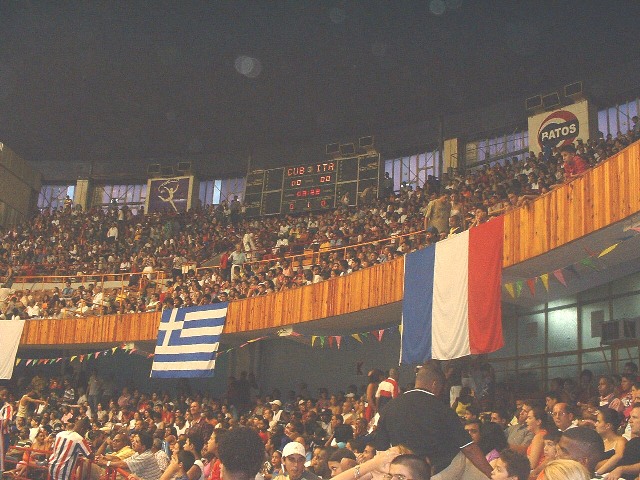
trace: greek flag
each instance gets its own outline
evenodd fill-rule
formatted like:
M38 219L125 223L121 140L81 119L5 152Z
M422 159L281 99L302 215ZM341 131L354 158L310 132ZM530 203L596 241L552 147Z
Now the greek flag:
M167 310L163 311L159 329L153 364L150 377L155 378L193 378L210 377L214 375L215 360L220 338L225 322L228 303L224 302L215 304Z

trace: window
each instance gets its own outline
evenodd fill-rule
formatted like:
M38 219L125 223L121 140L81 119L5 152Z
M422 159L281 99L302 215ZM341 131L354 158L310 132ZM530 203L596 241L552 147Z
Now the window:
M466 153L465 160L467 167L472 167L491 162L491 163L505 159L515 157L520 160L524 158L528 155L529 140L527 130L523 130L486 139L482 138L467 143L465 150Z
M107 208L111 205L116 204L119 206L127 205L133 214L137 214L139 209L143 208L146 200L147 184L138 184L134 185L96 185L94 188L94 195L92 205Z
M43 185L41 188L37 205L39 210L50 209L54 210L64 206L64 200L68 195L70 199L74 200L75 185Z
M236 194L240 200L244 199L245 178L233 178L231 179L220 179L204 181L200 181L199 198L202 205L217 205L225 201L230 202Z
M428 152L400 158L387 160L385 162L385 172L389 174L394 183L394 191L398 191L401 187L402 181L415 188L424 186L429 174L438 177L439 173L440 152L436 150Z

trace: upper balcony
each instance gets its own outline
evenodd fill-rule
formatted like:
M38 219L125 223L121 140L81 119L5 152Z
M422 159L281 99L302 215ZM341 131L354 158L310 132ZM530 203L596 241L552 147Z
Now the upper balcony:
M636 142L578 178L538 198L525 206L505 213L504 229L503 283L520 282L578 263L587 258L598 265L597 271L589 265L558 294L565 294L606 283L640 269L640 251L633 236L640 230L640 142ZM261 297L232 302L229 306L225 331L227 342L236 343L287 327L294 327L299 333L340 335L400 323L404 265L402 258L354 273L316 284ZM68 347L114 344L124 342L155 342L160 313L148 313L59 320L55 319L33 320L26 323L21 343L22 347L49 348L53 345ZM523 305L552 300L557 289L546 292L538 285L539 297L524 294L514 298L503 290L503 301ZM616 248L601 258L597 257L605 248L618 244Z

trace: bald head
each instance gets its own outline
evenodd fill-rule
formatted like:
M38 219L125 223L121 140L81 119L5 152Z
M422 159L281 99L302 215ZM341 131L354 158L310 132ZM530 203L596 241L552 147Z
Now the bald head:
M437 396L441 393L445 382L444 376L439 366L433 362L428 362L419 368L416 375L415 388L426 390Z

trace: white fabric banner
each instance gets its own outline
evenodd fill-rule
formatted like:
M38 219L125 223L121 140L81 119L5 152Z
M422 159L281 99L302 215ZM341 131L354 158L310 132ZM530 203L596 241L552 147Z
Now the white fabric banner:
M25 321L21 320L4 320L0 322L0 336L3 346L0 350L0 379L11 379L16 359L17 352L24 326Z

